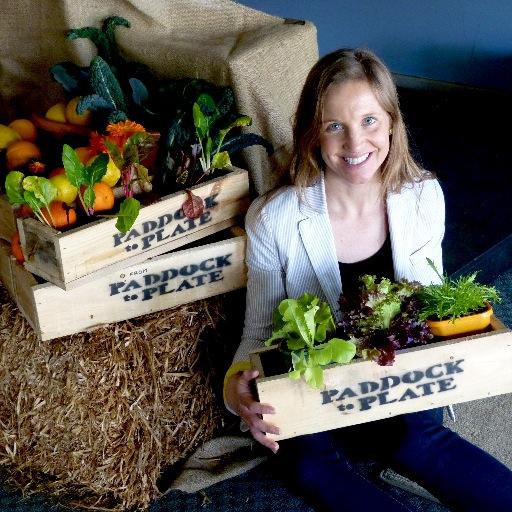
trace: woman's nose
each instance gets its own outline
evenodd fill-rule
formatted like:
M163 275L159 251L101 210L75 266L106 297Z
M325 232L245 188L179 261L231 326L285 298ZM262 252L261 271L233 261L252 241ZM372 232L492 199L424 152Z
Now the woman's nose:
M346 130L345 134L344 143L344 148L348 150L353 151L357 149L361 145L363 141L363 136L362 131L356 128Z

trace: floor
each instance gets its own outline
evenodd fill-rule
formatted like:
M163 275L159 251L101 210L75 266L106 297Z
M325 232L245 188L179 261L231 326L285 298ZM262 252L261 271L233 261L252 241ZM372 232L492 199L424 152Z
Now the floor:
M425 168L437 173L446 197L447 211L446 234L444 246L446 272L452 273L463 267L483 265L483 280L497 285L508 297L499 313L512 324L512 270L510 266L511 235L512 201L508 153L509 141L509 115L512 103L502 96L478 91L463 91L459 89L434 90L400 89L401 106L409 129L412 148L417 158ZM271 463L265 463L239 477L222 482L196 494L184 494L176 490L151 505L151 511L209 511L228 512L234 511L273 512L285 511L312 512L309 507L283 487L274 473ZM19 492L0 491L0 511L40 512L66 510L40 494L23 500ZM399 498L409 503L412 510L426 512L446 512L447 508L376 480ZM377 477L375 466L365 465L361 470ZM485 260L474 260L490 249Z

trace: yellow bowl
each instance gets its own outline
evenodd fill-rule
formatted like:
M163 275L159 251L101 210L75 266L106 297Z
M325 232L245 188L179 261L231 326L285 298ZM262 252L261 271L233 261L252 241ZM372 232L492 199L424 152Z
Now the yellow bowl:
M440 337L450 337L465 334L472 332L484 331L491 323L491 317L493 314L493 310L490 304L487 304L487 308L485 311L454 319L454 321L450 319L437 321L433 320L427 320L426 322L434 335Z

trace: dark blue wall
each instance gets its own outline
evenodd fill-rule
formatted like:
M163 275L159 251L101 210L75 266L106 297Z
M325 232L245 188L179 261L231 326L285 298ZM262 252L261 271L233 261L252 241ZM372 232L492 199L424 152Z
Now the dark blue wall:
M483 87L512 90L512 0L296 0L240 0L242 4L275 15L312 21L318 29L319 50L321 55L340 47L364 46L373 49L387 64L396 73Z

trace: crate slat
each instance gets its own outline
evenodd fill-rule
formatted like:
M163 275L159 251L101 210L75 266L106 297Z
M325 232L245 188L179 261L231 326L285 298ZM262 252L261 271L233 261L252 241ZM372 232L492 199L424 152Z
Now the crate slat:
M5 194L0 194L0 239L3 239L9 242L12 235L13 235L17 228L16 223L16 217L14 211L12 207L8 201Z

